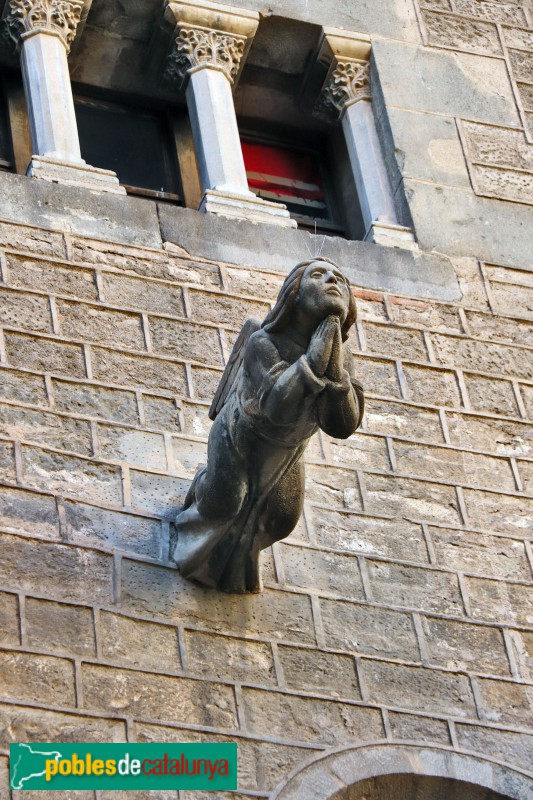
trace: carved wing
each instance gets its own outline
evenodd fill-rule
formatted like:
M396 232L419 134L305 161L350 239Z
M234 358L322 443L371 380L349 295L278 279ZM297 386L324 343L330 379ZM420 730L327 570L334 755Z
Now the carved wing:
M209 411L209 417L213 422L223 407L227 399L235 388L242 364L247 343L251 335L261 328L261 321L255 318L249 318L245 322L237 339L234 345L229 359L216 392Z

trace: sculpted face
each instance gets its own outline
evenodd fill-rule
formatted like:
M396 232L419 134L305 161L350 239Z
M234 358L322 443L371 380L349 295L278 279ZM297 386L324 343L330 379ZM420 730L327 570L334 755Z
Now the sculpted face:
M303 313L316 319L321 320L330 315L338 315L342 324L346 319L349 308L350 289L348 281L337 267L327 262L315 261L307 267L301 281L298 297L300 307Z

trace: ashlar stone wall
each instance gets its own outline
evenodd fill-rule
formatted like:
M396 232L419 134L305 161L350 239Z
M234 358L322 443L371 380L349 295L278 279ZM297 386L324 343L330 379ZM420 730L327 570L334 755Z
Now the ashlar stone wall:
M0 695L0 795L8 797L8 746L12 740L238 741L240 757L240 793L231 797L265 797L296 765L335 745L368 741L437 743L452 750L476 752L533 775L533 330L533 273L467 259L460 262L461 303L444 303L354 287L360 314L351 342L368 400L364 427L344 443L319 436L308 453L306 511L293 536L264 554L264 593L234 598L184 582L168 560L169 527L197 466L205 461L209 403L240 325L248 315L265 315L285 275L156 249L127 246L4 222L0 226L0 422Z

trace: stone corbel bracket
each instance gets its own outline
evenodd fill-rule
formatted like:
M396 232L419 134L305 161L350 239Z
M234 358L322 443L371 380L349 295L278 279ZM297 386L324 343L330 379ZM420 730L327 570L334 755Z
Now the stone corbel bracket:
M244 9L212 3L207 0L166 0L157 30L152 41L152 60L157 62L165 80L184 91L190 72L206 66L224 73L232 85L236 84L239 78L259 23L259 14Z
M0 52L5 59L13 62L13 58L19 49L22 41L29 36L44 32L58 36L66 48L67 54L76 48L84 28L93 0L0 0Z
M370 63L371 45L370 38L361 34L325 27L322 32L315 63L327 71L320 95L313 112L315 116L334 123L338 122L349 105L363 100L371 102L372 96L370 82Z

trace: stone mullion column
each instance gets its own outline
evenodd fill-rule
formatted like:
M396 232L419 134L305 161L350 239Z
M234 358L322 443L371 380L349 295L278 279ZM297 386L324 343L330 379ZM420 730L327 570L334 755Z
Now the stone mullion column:
M327 77L323 87L319 103L319 114L326 112L337 121L341 122L360 203L365 229L365 240L385 244L413 246L414 240L411 230L399 224L391 186L388 176L374 118L370 80L370 44L355 37L351 38L340 32L329 32L325 30L324 43L328 45L331 61ZM363 55L363 58L353 57L353 53ZM343 47L349 52L344 56Z
M31 132L33 156L27 172L30 176L71 185L82 185L92 189L124 194L125 190L119 186L115 173L88 166L81 156L67 57L87 0L10 0L9 13L3 20L4 27L20 52L21 67Z
M205 4L191 0L191 2L169 2L166 8L173 16L176 23L163 77L185 93L191 123L203 194L200 210L219 214L292 227L296 226L284 205L262 200L249 190L232 93L232 88L241 68L241 63L257 27L258 15L228 6L218 6L213 3Z

